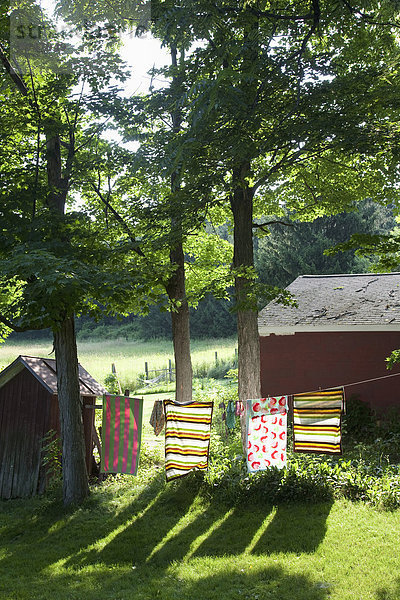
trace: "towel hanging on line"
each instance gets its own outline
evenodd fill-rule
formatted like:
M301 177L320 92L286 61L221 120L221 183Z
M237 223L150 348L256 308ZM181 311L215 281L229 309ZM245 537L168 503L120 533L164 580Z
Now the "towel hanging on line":
M310 393L298 394L293 397L293 452L303 452L337 454L342 454L341 437L341 420L344 404L344 394L343 389L337 389Z

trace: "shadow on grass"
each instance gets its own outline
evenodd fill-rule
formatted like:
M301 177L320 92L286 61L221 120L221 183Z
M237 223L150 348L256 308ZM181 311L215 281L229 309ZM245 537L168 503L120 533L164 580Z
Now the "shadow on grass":
M376 595L376 600L399 600L400 596L400 578L397 578L395 585L395 586L390 589L385 589L381 588L377 590Z
M80 572L78 578L76 573L68 573L56 574L47 580L43 577L33 577L26 591L20 594L17 587L15 594L2 597L0 588L0 598L24 600L48 600L56 596L58 600L193 600L231 600L235 599L252 600L323 600L329 597L330 585L310 579L306 574L291 574L278 566L270 566L253 571L243 570L222 565L213 566L212 574L209 567L195 573L183 574L173 568L165 572L147 565L134 571L124 570L116 566L112 569L99 568L96 572Z
M118 512L112 502L115 488L93 495L82 508L65 512L60 501L43 503L43 510L21 508L2 531L0 569L8 576L0 582L0 598L47 599L51 597L85 600L132 598L136 600L203 598L207 599L250 598L262 600L272 597L318 600L325 598L326 592L303 576L289 575L275 567L250 573L234 570L226 563L217 568L224 573L215 574L209 566L225 556L239 556L242 563L251 560L252 555L292 552L313 552L324 538L331 504L272 506L248 505L230 507L215 501L208 501L198 495L198 480L189 477L166 486L161 473L142 490L132 497L132 501ZM204 576L193 570L192 560L206 566ZM190 565L183 579L175 575L179 565ZM20 593L9 594L15 584ZM9 595L1 596L4 589ZM45 585L48 592L42 592Z
M333 503L326 503L314 505L280 505L274 509L266 507L254 506L242 506L235 509L227 520L203 542L196 552L194 556L219 556L240 553L246 551L251 554L269 554L282 552L305 553L313 553L324 539L327 527L326 521ZM272 520L269 516L272 510L273 514Z
M103 511L105 506L112 506L113 490L102 490L100 497L95 494L88 499L82 507L65 509L60 498L49 501L45 498L41 501L36 497L30 505L25 501L10 501L5 510L11 515L8 526L2 531L1 547L6 556L0 563L1 569L14 568L20 560L24 565L31 554L35 564L35 570L45 569L48 565L77 556L83 547L87 547L108 536L127 521L133 519L149 506L162 492L164 479L160 476L155 478L140 492L133 497L132 502L117 514L111 511L104 512L103 518L99 520L98 511ZM11 512L14 506L15 512Z
M252 553L257 554L267 554L283 552L302 553L311 553L315 551L323 540L325 536L327 528L327 520L332 506L332 502L327 502L323 504L296 504L295 509L293 505L279 505L277 508L273 518L252 549Z
M258 506L254 507L242 506L231 508L223 504L211 503L203 508L204 504L196 507L196 498L187 494L186 480L172 494L168 490L157 497L151 507L132 523L128 523L101 548L92 549L71 557L67 564L76 567L100 562L106 565L117 564L135 566L147 564L166 568L173 562L193 557L217 557L247 554L268 554L281 552L312 553L323 540L326 532L326 521L332 504L288 506L275 508Z
M141 512L139 516L132 521L130 514L133 509L124 512L123 519L119 518L118 523L110 521L110 527L97 536L97 547L85 550L67 560L67 566L81 567L85 565L100 563L107 564L135 565L142 564L151 556L155 549L163 540L169 536L179 522L186 514L190 514L190 509L197 496L196 485L190 487L187 480L183 480L171 486L164 487Z

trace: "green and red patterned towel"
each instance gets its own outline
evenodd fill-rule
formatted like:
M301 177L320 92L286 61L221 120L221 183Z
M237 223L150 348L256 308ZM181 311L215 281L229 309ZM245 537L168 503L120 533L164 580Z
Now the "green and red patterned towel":
M344 398L343 389L299 394L293 396L293 419L294 423L293 430L294 438L293 451L298 452L342 454L341 439L341 418L344 405Z
M288 401L287 396L279 396L253 400L247 400L246 405L247 445L247 464L248 472L254 472L274 466L278 468L283 468L286 464L287 417Z
M103 398L102 443L101 472L108 473L124 473L136 475L139 461L142 429L143 400L139 399L107 394Z
M213 402L209 401L201 402L192 402L181 404L171 400L164 400L164 408L166 420L165 433L166 480L169 481L185 475L194 469L204 470L208 468L208 461Z

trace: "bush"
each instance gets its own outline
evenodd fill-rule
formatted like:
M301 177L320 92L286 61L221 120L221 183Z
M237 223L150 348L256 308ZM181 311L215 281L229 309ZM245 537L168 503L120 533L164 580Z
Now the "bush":
M227 375L230 370L237 368L237 359L236 357L230 360L217 360L215 364L209 368L207 373L207 377L213 379L224 379Z
M317 502L341 498L365 502L380 508L391 509L400 507L400 433L381 430L385 435L356 443L354 439L345 457L324 455L293 453L290 426L288 432L288 466L281 470L274 468L253 474L248 474L241 443L239 420L233 433L227 433L221 419L222 408L218 404L237 399L237 392L235 386L208 388L203 394L215 401L212 438L211 436L209 469L204 478L202 491L209 496L217 496L230 503L253 501L283 502L302 501ZM357 401L351 404L355 411L350 413L350 430L359 437L376 430L372 414L363 411L365 418L358 428L354 422L354 428L351 420L360 407Z
M357 395L351 395L346 402L346 413L343 417L343 430L344 438L348 437L354 440L366 439L366 437L370 437L376 428L376 418L375 414L367 403L360 400Z

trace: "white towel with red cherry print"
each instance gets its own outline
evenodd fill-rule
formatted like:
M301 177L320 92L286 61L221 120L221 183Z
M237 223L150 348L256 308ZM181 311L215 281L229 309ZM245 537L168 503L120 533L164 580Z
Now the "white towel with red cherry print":
M246 405L247 431L247 468L250 473L266 469L274 466L280 469L286 466L287 456L286 450L287 442L287 420L288 400L288 396L279 396L253 400L247 400Z

